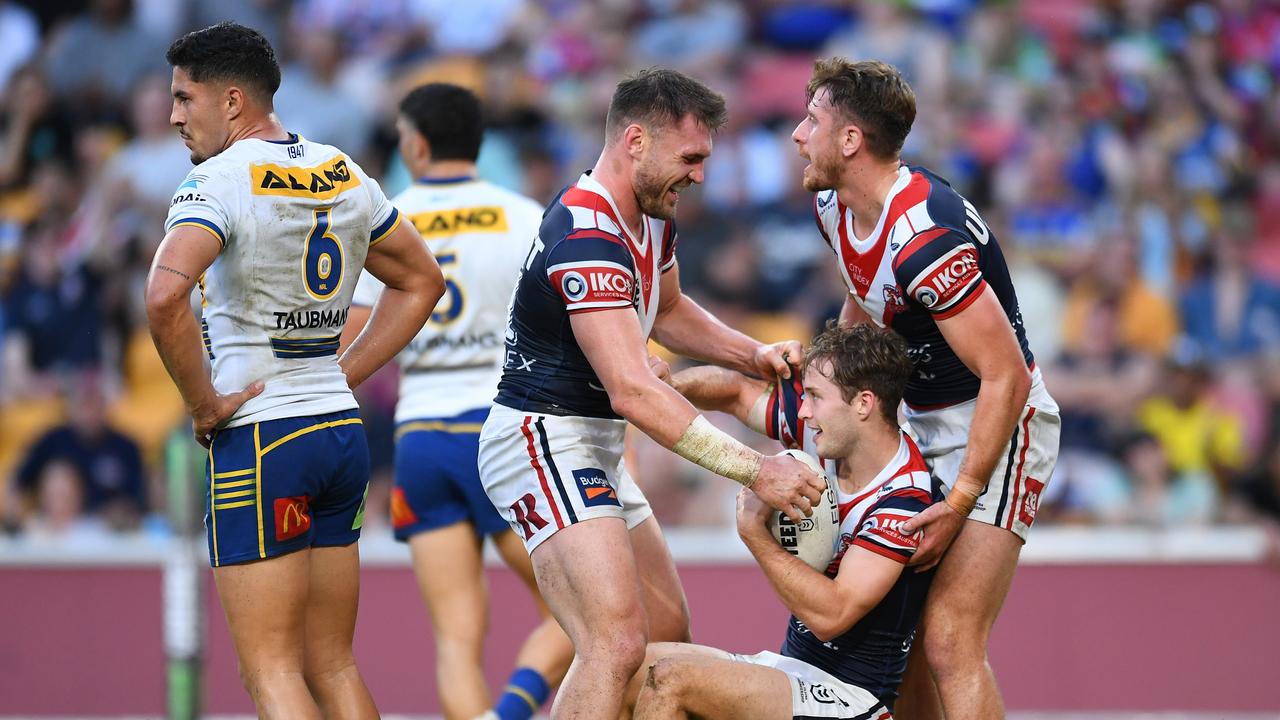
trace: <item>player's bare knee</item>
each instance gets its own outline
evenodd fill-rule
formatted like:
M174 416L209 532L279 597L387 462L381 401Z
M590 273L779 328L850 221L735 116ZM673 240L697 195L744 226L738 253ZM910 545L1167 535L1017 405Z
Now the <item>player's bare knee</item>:
M313 689L326 687L345 673L355 668L355 661L353 655L347 654L343 656L337 656L319 662L309 659L303 670L303 676L309 688Z
M652 663L648 668L645 684L648 690L660 697L670 700L679 700L686 686L687 668L681 660L671 657L663 657Z
M630 675L640 668L646 658L647 637L642 626L628 628L620 628L605 635L585 638L580 644L575 646L576 653L587 666L606 667Z
M964 623L953 623L944 625L931 625L924 639L924 650L931 672L940 680L953 675L968 672L980 667L986 662L987 635L981 629Z

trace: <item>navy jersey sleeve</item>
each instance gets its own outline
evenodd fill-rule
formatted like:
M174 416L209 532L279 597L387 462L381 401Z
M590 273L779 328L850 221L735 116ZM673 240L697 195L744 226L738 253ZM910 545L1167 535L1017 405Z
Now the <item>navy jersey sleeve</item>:
M662 247L662 253L660 265L660 273L666 273L675 266L676 260L675 251L678 240L677 228L674 219L666 222Z
M799 372L793 372L791 379L777 378L767 402L765 416L766 433L769 437L779 441L787 448L800 448L804 439L804 423L798 416L799 407L803 399L802 380Z
M895 259L893 268L896 280L909 296L925 308L937 319L944 319L955 315L970 305L981 293L985 285L979 262L979 252L972 240L960 232L947 228L933 228L917 234L905 243Z
M905 564L910 560L919 546L920 534L906 535L900 526L931 505L930 494L918 488L908 486L888 493L874 504L867 512L852 544Z
M551 286L565 304L566 309L570 314L608 309L634 307L636 299L634 262L630 253L619 238L597 230L580 230L570 234L549 251L546 260L546 272Z

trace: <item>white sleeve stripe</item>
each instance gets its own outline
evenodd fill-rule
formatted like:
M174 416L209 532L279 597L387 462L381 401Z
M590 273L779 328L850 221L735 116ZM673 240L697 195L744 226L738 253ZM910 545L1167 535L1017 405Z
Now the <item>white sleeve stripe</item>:
M629 301L621 300L615 301L607 301L567 303L565 307L569 311L585 309L620 308L630 308L634 305Z
M941 266L951 261L954 257L967 251L971 251L972 247L967 244L961 244L950 251L932 263L922 271L918 273L912 282L907 288L907 294L914 295L915 291L924 280L931 277L932 273Z
M632 275L632 270L618 263L602 260L597 260L593 261L579 261L560 263L547 267L547 274L550 275L554 272L578 269L599 269L603 267L615 269L629 275Z
M570 211L573 219L573 224L575 229L595 229L598 227L596 221L596 214L594 210L589 208L571 205L566 205Z

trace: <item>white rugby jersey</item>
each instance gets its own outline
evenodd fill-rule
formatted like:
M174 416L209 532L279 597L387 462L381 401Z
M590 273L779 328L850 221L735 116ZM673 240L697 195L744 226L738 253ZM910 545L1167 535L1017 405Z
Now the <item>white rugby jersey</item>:
M400 216L377 184L337 148L291 135L289 141L242 140L192 169L173 197L165 229L186 225L203 228L217 238L224 248L199 281L203 304L202 332L212 365L213 386L221 393L238 391L257 379L266 382L264 392L241 406L227 426L354 409L358 406L336 359L339 338L368 248L394 231Z
M401 372L396 421L452 417L470 410L491 406L501 372L508 305L523 261L540 226L543 206L524 196L485 181L468 178L420 180L395 198L395 203L416 226L441 267L446 281L446 293L428 321L399 357ZM372 307L384 285L366 271L361 275L353 303Z

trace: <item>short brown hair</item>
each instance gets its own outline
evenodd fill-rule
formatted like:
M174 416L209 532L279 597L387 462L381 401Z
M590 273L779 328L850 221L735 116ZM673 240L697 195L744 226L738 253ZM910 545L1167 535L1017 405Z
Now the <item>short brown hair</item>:
M825 330L813 339L805 358L805 372L817 372L816 365L828 361L831 366L830 378L840 389L844 402L851 402L856 393L866 390L871 392L878 398L883 418L892 425L897 426L897 409L902 399L906 384L913 370L913 365L907 354L905 343L898 334L890 330L882 330L869 324L841 327L833 320L828 322Z
M656 67L651 67L638 72L619 83L612 98L606 121L606 138L612 138L630 124L637 123L650 127L676 125L687 115L692 115L697 122L714 132L724 124L727 116L724 98L699 81L678 71Z
M884 62L872 60L853 62L841 57L833 58L815 61L813 74L806 88L806 102L811 102L819 91L826 90L833 108L861 129L870 152L877 157L887 159L897 157L917 115L914 92L895 67Z

